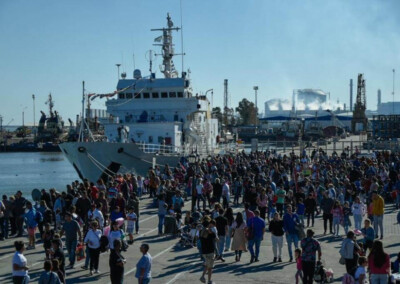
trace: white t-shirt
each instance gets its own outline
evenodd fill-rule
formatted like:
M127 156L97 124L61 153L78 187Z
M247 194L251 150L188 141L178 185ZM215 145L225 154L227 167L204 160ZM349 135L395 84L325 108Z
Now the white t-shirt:
M24 255L20 253L17 250L14 255L12 261L12 266L13 264L12 271L12 276L26 276L28 275L28 271L24 270L14 270L14 264L16 264L20 267L25 267L27 264L27 260Z
M366 275L365 267L361 266L358 266L356 271L355 274L355 280L358 280L359 278L362 274ZM365 279L367 279L366 276Z

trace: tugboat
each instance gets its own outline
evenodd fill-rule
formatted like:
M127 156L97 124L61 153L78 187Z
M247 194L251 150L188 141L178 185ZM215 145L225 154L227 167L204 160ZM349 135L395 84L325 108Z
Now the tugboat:
M163 59L161 71L163 78L156 78L156 74L152 72L152 62L150 58L150 74L144 78L140 70L134 70L132 79L128 79L126 73L122 73L117 85L117 90L108 94L85 94L83 86L82 114L84 114L84 107L85 99L107 98L106 105L108 117L99 119L99 123L104 127L104 137L99 142L92 134L84 116L81 120L78 141L74 142L64 142L59 145L65 156L74 167L81 178L86 178L94 182L101 178L106 179L118 172L132 172L142 175L146 175L150 167L168 165L175 168L181 160L193 161L213 155L219 151L217 137L219 133L217 119L211 117L210 103L206 96L194 95L188 73L183 71L180 77L173 63L174 49L172 32L181 30L174 25L168 13L167 18L167 27L151 30L163 33L154 40L161 48L161 55Z

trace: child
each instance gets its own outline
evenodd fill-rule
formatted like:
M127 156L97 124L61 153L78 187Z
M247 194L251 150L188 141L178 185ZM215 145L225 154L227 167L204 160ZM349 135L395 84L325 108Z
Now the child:
M331 211L331 213L333 216L334 236L335 234L337 238L339 235L339 229L341 222L342 224L343 217L343 213L342 208L338 200L336 200Z
M295 255L296 265L297 271L295 275L296 283L297 284L301 282L302 282L303 275L302 272L302 265L301 256L302 252L300 248L296 248L298 249L295 249Z
M368 262L366 257L364 256L360 256L358 260L358 262L359 266L357 268L355 272L354 278L356 283L360 283L362 284L367 283L366 270L365 268L368 266Z
M346 236L347 235L349 227L352 225L351 222L350 218L351 210L350 206L348 201L347 200L344 204L343 211L343 223Z
M43 244L45 251L46 256L46 260L49 259L50 259L50 255L49 250L50 250L52 246L51 243L53 239L54 235L54 230L50 228L50 224L48 223L45 224L45 229L42 236Z
M127 228L127 232L129 236L129 239L128 244L133 244L133 234L135 226L136 220L137 220L137 216L134 212L134 208L132 207L129 208L129 213L126 217L126 218L128 221Z
M304 227L304 218L305 210L305 206L303 202L303 199L301 198L299 198L299 201L297 205L297 210L296 212L300 220L300 222Z

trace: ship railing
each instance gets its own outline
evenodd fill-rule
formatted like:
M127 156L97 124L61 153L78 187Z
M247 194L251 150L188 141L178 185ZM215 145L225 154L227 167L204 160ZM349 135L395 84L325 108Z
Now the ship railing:
M139 148L139 149L145 153L150 153L169 154L174 154L174 155L182 153L183 151L182 147L180 147L173 145L154 144L144 143L139 143L137 144Z

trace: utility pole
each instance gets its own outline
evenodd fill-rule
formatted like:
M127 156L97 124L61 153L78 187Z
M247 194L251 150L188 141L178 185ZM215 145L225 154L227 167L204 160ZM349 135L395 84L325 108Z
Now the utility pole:
M255 92L255 134L259 133L258 132L258 121L257 123L258 117L258 113L257 96L258 86L254 86L253 89Z

